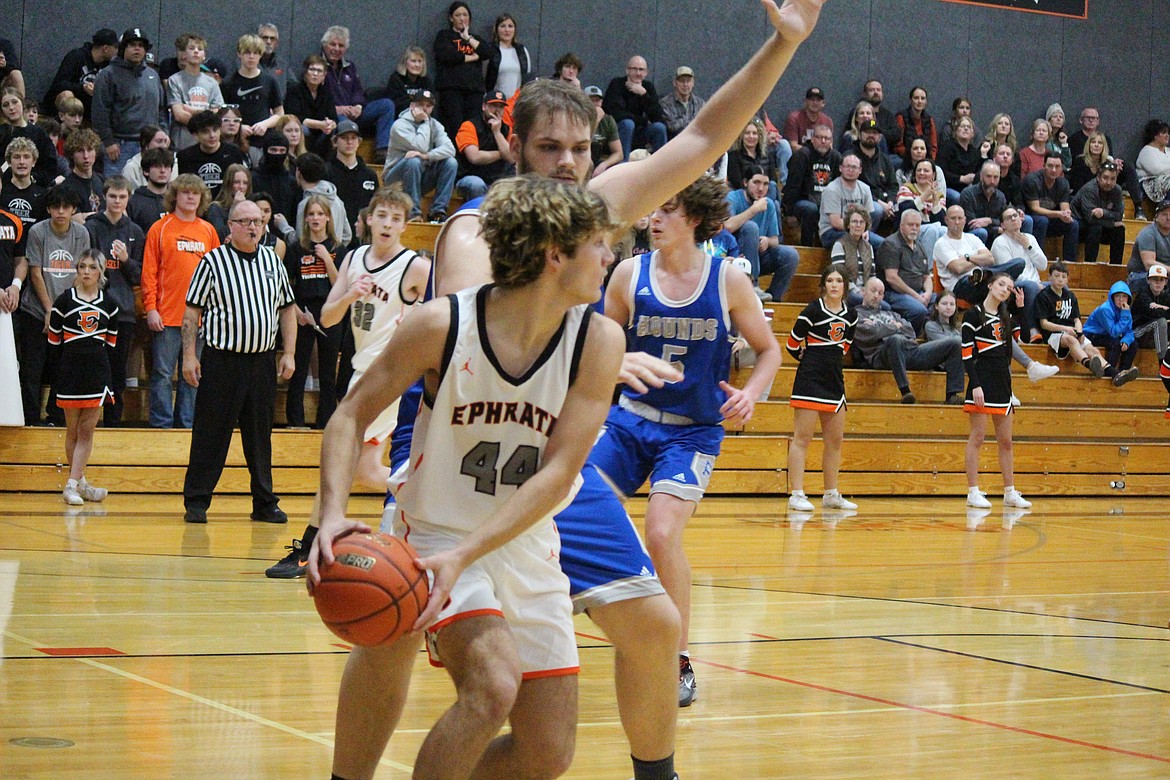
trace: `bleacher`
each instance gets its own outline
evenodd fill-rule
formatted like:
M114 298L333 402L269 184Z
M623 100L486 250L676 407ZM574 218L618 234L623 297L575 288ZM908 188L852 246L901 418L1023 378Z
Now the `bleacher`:
M1033 359L1061 365L1061 374L1035 385L1013 364L1015 392L1023 404L1014 419L1016 485L1027 495L1169 495L1170 485L1165 478L1170 457L1169 422L1162 418L1167 395L1157 375L1157 356L1144 349L1137 359L1143 377L1119 389L1068 360L1058 361L1042 343L1024 346ZM943 405L943 372L911 372L911 383L920 403L904 407L889 371L846 368L845 377L849 406L841 481L846 495L941 495L959 497L965 492L963 456L968 427L967 416L957 407ZM786 460L794 419L787 400L796 368L786 355L768 401L758 405L754 419L743 428L730 428L709 489L710 494L781 494L788 491ZM115 492L181 493L190 440L188 432L127 428L98 430L89 478ZM62 460L64 429L26 428L0 432L0 483L8 490L59 491L66 477ZM284 389L277 397L277 429L273 433L274 483L278 494L308 494L316 488L320 432L283 430ZM829 257L826 249L801 247L799 270L785 302L771 303L773 330L782 343L802 307L816 295L818 275ZM1086 314L1105 298L1109 285L1125 276L1124 266L1071 263L1071 283ZM225 493L248 492L248 478L237 436L218 490ZM433 249L439 225L410 224L403 242L413 249ZM989 435L980 462L986 490L1000 489L994 439ZM141 425L146 417L146 382L126 393L126 419ZM819 434L808 452L806 487L813 494L821 490ZM1149 222L1127 221L1128 242ZM315 415L315 392L306 396L307 420ZM733 371L732 384L741 384L745 372Z

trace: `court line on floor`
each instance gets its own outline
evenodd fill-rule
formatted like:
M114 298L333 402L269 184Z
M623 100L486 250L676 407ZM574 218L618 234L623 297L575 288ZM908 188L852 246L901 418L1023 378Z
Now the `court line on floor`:
M1170 764L1170 758L1092 742L1026 728L944 711L936 707L928 707L899 702L894 700L809 682L692 657L692 662L711 667L833 694L872 702L906 710L933 715L975 725L979 725L1082 747Z
M82 657L75 657L70 660L101 670L223 712L330 748L334 747L334 741L232 706L110 665L90 658ZM409 774L413 773L413 767L382 757L378 763ZM5 630L4 635L35 648L39 644L28 638Z

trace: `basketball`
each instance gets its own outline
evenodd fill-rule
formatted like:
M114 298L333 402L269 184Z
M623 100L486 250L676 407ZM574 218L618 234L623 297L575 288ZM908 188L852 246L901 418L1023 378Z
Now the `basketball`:
M326 626L341 639L359 646L376 646L389 644L409 631L426 606L429 593L427 573L415 567L416 551L404 541L383 533L360 534L354 533L337 540L333 546L335 561L321 570L321 582L314 588L315 607Z

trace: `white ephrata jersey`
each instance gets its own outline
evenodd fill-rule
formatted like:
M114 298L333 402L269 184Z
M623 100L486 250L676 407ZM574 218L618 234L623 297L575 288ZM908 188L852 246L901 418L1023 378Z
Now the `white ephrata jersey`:
M409 462L391 478L391 487L408 524L415 522L468 534L476 528L539 468L545 447L575 377L592 311L586 306L576 306L566 314L560 329L523 377L509 376L500 366L487 338L483 307L491 285L451 294L452 319L438 389L433 401L424 395L414 429ZM579 484L574 487L553 512L530 527L526 534L548 528L554 515L570 502Z
M355 353L351 363L355 371L363 373L387 345L409 308L419 302L404 300L402 286L404 275L417 254L411 250L404 249L388 262L376 268L367 267L370 246L366 245L353 251L347 269L347 281L351 285L364 275L372 276L374 286L370 293L354 302L351 309L351 326L355 343Z

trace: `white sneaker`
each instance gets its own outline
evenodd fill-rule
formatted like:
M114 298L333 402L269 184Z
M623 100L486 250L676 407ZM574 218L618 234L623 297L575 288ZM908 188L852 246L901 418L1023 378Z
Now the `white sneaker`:
M101 502L108 494L108 489L97 487L90 485L83 477L78 486L78 491L84 501L97 502Z
M1010 400L1012 406L1017 408L1021 406L1021 402L1019 398L1013 393Z
M808 499L806 495L803 491L795 491L789 496L788 503L788 509L799 512L813 512L815 508Z
M990 509L992 505L981 491L977 488L970 488L966 500L967 506L978 509Z
M857 504L846 499L836 490L825 492L823 496L822 505L824 509L854 510L858 508Z
M1053 365L1042 364L1034 360L1027 368L1026 372L1030 381L1036 383L1057 374L1060 370L1059 366Z
M1032 506L1032 502L1024 499L1019 490L1013 489L1005 492L1004 497L1004 507L1027 509Z
M69 479L62 493L63 500L70 506L80 506L84 504L84 500L78 491L78 486L75 480Z

